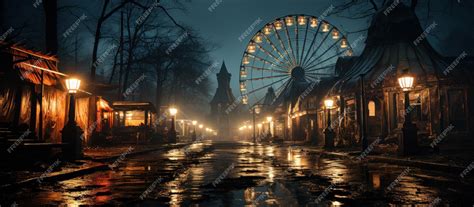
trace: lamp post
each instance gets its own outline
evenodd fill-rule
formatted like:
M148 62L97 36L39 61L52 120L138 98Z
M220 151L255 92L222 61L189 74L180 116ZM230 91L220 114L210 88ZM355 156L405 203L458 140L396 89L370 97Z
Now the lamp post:
M81 136L83 132L80 127L78 127L75 121L75 93L79 90L80 86L81 80L75 78L71 78L66 80L66 86L70 95L70 102L68 116L68 121L64 127L62 131L62 143L64 144L62 148L62 152L65 158L69 160L74 160L82 158L83 155L82 142L83 137Z
M263 126L260 122L258 125L257 123L258 131L258 136L262 135L261 134L262 126Z
M405 112L404 121L402 131L402 135L399 139L399 153L402 155L411 155L415 153L417 148L417 129L415 124L411 120L411 113L412 109L410 109L409 90L411 90L413 86L414 82L414 77L409 74L405 71L403 75L397 79L400 86L404 92Z
M268 131L269 129L268 134L270 138L273 137L271 130L271 123L273 119L273 117L271 116L267 116L266 118L268 122Z
M171 116L171 125L170 129L168 133L168 136L169 142L174 143L176 143L177 139L176 131L175 126L175 117L177 113L177 109L175 107L171 107L170 109L169 107L169 112Z
M202 139L202 128L204 127L203 124L202 124L198 125L198 126L200 130L200 136L201 138L199 139Z
M195 120L192 121L193 129L192 140L193 142L196 141L196 129L197 121Z
M324 101L324 103L327 113L327 127L324 132L325 136L325 148L328 149L332 149L334 146L334 138L335 134L334 131L331 126L331 113L330 111L334 104L334 100L333 100L329 98Z
M367 121L366 117L367 111L367 106L365 92L365 87L364 80L365 74L361 74L360 77L360 82L361 80L360 86L361 86L360 90L361 94L361 114L360 118L361 128L361 137L362 151L366 150L368 148L367 131Z

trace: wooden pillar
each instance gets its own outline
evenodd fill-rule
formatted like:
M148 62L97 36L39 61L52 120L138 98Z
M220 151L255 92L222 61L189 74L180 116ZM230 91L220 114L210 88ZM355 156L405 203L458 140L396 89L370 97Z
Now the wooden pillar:
M29 84L31 92L30 101L30 124L30 130L32 131L32 135L36 133L36 122L37 104L37 95L34 84Z
M143 116L145 116L144 125L147 126L148 126L148 117L149 111L147 110L144 111L145 115Z

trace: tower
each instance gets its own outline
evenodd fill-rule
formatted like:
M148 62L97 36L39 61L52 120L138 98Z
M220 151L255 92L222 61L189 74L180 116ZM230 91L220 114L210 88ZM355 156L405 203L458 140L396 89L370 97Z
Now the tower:
M234 114L232 110L236 109L237 103L235 103L235 98L230 87L230 83L231 75L228 71L223 61L220 71L217 75L218 86L216 90L215 94L210 103L211 111L210 117L215 127L217 128L219 137L222 138L228 138L230 134L231 128L230 117Z

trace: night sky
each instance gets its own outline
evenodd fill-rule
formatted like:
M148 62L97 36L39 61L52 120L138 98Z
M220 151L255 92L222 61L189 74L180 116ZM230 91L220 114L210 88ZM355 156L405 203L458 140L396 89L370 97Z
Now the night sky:
M239 37L258 19L263 20L250 32L253 34L263 27L267 22L271 22L277 18L290 14L302 14L319 16L332 5L336 6L341 4L344 0L221 0L187 0L181 1L183 9L175 9L170 0L164 0L162 4L169 8L171 15L181 24L191 28L213 48L210 53L213 62L220 62L225 61L229 71L232 75L231 85L235 96L239 96L238 85L238 71L243 52L251 36L247 36L243 41L239 41ZM438 52L444 55L457 56L464 50L469 54L474 53L472 47L474 40L474 19L471 12L474 3L461 0L457 3L450 4L443 0L430 0L430 16L426 15L428 1L422 0L417 8L417 13L423 27L426 27L436 21L437 27L429 34L428 39ZM87 14L86 24L80 24L77 32L80 38L78 68L87 72L90 64L90 52L92 47L94 27L102 5L99 1L80 1L66 0L58 2L62 8L59 11L58 33L60 34L72 24L82 14ZM42 49L43 18L36 18L44 14L41 8L34 8L29 0L4 1L6 8L16 8L6 10L5 16L11 25L17 26L27 22L23 32L24 38L20 41L31 47ZM352 15L347 13L332 15L325 19L340 29L347 35L350 44L357 39L365 39L366 31L349 33L367 28L371 17L359 19L351 19ZM71 68L72 53L72 40L62 45L60 37L60 45L67 54L62 56L60 64L66 65L61 69L67 71ZM356 56L364 49L364 40L354 48ZM117 36L118 31L108 30L103 34ZM208 10L214 2L218 5L212 11ZM210 77L211 81L215 82L215 69ZM101 42L106 45L107 38ZM118 23L116 17L112 22ZM109 71L105 71L106 76Z
M240 42L238 37L251 25L260 17L263 21L251 32L253 34L263 27L265 23L270 22L277 18L290 14L304 14L308 15L319 16L332 5L337 6L343 1L325 0L224 0L211 12L207 9L215 2L221 2L218 0L201 0L197 1L192 1L186 4L187 9L184 14L180 11L173 12L177 18L188 25L192 25L204 38L216 44L217 48L210 53L216 61L221 62L225 60L227 66L232 75L231 84L235 94L241 94L238 90L238 73L241 59L246 46L251 37L246 37L244 41ZM421 7L417 13L423 26L426 27L434 21L439 25L428 38L433 45L440 53L452 56L456 56L464 50L474 52L472 47L462 47L463 45L468 44L472 45L474 40L473 36L474 32L474 20L466 7L471 6L462 1L459 5L453 5L454 12L449 12L445 1L438 0L436 1L431 1L431 14L428 20L425 14L427 9ZM339 28L343 30L344 33L356 31L367 28L370 18L360 19L350 19L333 15L326 18L327 20ZM365 41L366 31L362 32L349 34L348 37L350 43L359 38L363 38ZM445 38L451 35L450 30L463 38L454 38L459 41L454 43L451 37L450 42L444 41ZM360 53L364 47L364 41L360 41L362 42L354 48L356 55ZM426 5L426 1L421 1L419 7ZM443 45L455 46L448 50Z

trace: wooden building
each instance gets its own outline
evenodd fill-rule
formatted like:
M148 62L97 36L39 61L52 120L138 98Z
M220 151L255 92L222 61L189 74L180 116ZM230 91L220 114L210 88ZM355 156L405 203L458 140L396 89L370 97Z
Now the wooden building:
M363 115L366 121L369 143L377 138L390 142L396 143L401 131L405 115L410 114L412 121L416 124L418 131L418 142L422 145L429 145L449 127L454 126L449 133L451 138L446 137L446 147L451 143L457 143L453 146L459 147L468 145L472 146L472 128L474 127L473 72L474 65L471 57L467 57L461 53L459 57L444 57L434 50L425 37L421 38L425 31L421 26L417 17L413 10L401 3L386 16L382 11L375 15L372 21L367 35L366 46L359 57L354 57L349 60L340 60L340 64L336 65L336 70L340 73L334 85L325 91L311 94L311 98L307 98L301 101L291 110L292 116L298 115L296 121L296 125L298 133L292 133L298 137L302 137L301 131L306 127L315 131L321 137L321 129L327 127L322 103L325 98L330 98L336 101L337 108L332 110L332 125L336 132L336 145L342 146L353 145L360 145ZM409 92L410 108L404 108L404 96L397 79L407 70L415 79L413 89ZM318 126L314 130L314 123L315 119ZM366 92L363 98L362 91ZM304 118L307 113L309 118ZM317 90L325 90L323 87Z

